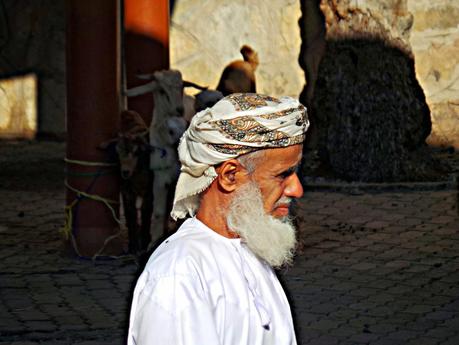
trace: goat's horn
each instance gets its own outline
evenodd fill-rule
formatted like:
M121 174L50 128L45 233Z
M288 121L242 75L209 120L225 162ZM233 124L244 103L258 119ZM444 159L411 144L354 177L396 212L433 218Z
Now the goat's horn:
M155 79L154 74L138 74L135 76L139 79L144 80L151 80Z
M183 81L183 87L193 87L200 90L207 90L208 88L208 86L201 86L195 83L187 81Z

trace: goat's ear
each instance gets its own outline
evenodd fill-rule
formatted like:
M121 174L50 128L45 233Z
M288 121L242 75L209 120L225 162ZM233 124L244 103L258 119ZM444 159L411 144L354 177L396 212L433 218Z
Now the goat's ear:
M195 83L184 80L183 83L183 87L193 87L200 90L207 90L208 88L208 86L202 86Z
M107 150L110 146L117 143L119 139L117 138L113 138L107 141L103 142L97 146L97 149L103 150Z

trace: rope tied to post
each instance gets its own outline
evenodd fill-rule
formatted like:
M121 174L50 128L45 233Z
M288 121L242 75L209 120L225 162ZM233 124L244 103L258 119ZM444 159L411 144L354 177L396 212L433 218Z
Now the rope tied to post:
M103 244L99 250L90 258L95 261L97 257L101 255L108 243L121 235L122 230L124 229L124 225L118 217L117 218L116 212L112 205L121 203L118 201L103 197L99 195L79 190L69 184L67 180L63 182L67 188L75 193L76 197L70 204L66 205L64 210L65 214L65 221L64 225L60 230L66 240L72 240L72 245L76 253L79 257L83 257L79 252L74 233L74 209L81 200L85 199L85 198L103 203L110 211L114 220L120 227L119 231L105 239ZM64 161L68 163L84 166L99 167L107 167L118 166L118 163L75 160L65 158ZM88 189L89 190L92 186L97 178L103 174L102 170L95 173L82 174L79 176L94 176L94 178Z

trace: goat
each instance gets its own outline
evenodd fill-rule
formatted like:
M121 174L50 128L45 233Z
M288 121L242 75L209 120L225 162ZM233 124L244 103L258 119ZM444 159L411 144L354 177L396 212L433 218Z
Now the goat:
M189 110L191 105L196 105L192 98L183 94L183 87L193 87L202 91L197 95L198 105L204 106L217 101L222 97L220 92L210 90L194 83L182 80L181 72L174 70L155 71L152 75L143 75L138 77L151 80L146 84L126 90L126 96L133 97L152 91L155 106L150 127L150 144L153 148L150 160L150 169L154 172L153 193L154 197L153 218L154 227L161 231L150 231L152 241L150 247L163 235L174 226L169 225L168 212L172 198L173 187L177 180L180 170L176 149L180 138L186 129L197 108ZM184 115L191 117L187 120Z
M249 45L243 45L240 50L244 60L237 60L230 63L223 71L217 89L219 91L225 96L234 93L256 93L256 86L255 71L259 63L258 55Z
M180 72L173 70L156 71L153 75L141 76L145 79L150 78L149 82L143 85L126 90L126 96L132 97L152 92L155 104L149 132L150 145L154 148L150 158L150 168L154 174L153 185L154 204L153 211L153 222L154 226L151 230L151 240L150 247L163 235L167 232L168 226L167 211L170 207L171 191L178 177L180 167L176 149L179 139L187 127L187 123L183 116L184 109L183 102L183 87L196 85L192 83L184 83Z
M129 240L129 252L133 254L139 254L147 250L150 240L150 234L151 220L153 209L153 175L149 167L150 156L151 148L148 142L148 128L139 114L133 111L123 111L121 114L121 122L120 131L117 138L108 141L99 145L101 149L109 149L114 146L120 166L121 184L121 193L128 232Z

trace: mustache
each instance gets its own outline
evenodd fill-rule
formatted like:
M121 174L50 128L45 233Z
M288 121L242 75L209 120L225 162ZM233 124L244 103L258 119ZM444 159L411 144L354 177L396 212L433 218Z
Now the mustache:
M282 205L288 205L286 206L290 207L293 200L294 199L289 197L283 196L274 204L274 208L278 207Z

